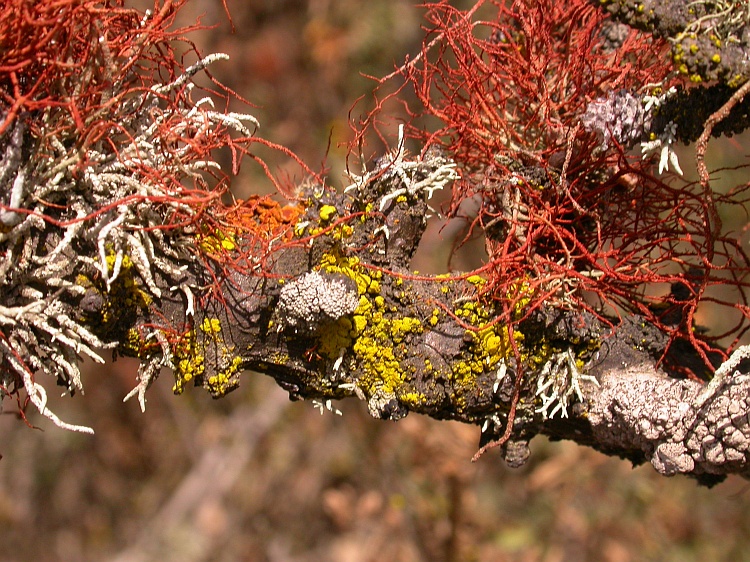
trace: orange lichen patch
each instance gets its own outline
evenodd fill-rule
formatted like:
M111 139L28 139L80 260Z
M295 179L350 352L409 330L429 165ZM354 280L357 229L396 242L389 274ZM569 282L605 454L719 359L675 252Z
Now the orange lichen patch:
M236 219L235 223L258 234L265 233L274 237L281 232L288 231L288 238L292 236L292 231L288 229L295 224L304 209L299 205L289 205L283 206L268 196L253 196L241 202L236 209Z
M288 241L293 235L293 227L304 210L300 205L289 205L283 206L269 196L259 196L255 195L245 200L239 201L232 207L227 209L222 222L226 224L228 228L222 229L225 235L241 236L248 234L266 240Z
M283 206L269 196L252 196L248 199L235 202L233 206L215 207L211 217L201 221L197 238L198 246L201 251L223 267L244 269L246 263L257 263L265 258L269 252L279 248L294 236L294 227L303 211L300 205L289 205Z

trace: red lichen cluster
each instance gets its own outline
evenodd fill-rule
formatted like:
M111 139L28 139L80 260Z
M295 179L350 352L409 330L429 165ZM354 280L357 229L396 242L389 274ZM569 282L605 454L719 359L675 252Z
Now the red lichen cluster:
M164 224L155 227L166 230L196 225L200 228L227 230L235 235L246 230L256 235L259 228L276 236L280 225L287 227L291 216L257 212L269 205L258 199L242 204L225 205L221 200L228 186L227 175L216 167L206 166L197 174L189 167L196 162L215 162L219 150L230 150L235 174L244 155L258 161L275 184L269 169L249 151L250 143L261 143L297 159L285 148L252 136L239 135L224 124L206 120L205 126L184 120L185 112L197 106L197 99L208 96L225 107L216 112L226 112L231 98L242 99L212 78L207 69L198 69L212 80L210 89L192 88L191 79L179 80L201 55L185 35L200 28L200 24L175 28L175 16L187 0L156 0L150 14L126 7L124 0L43 0L36 2L8 0L0 9L0 135L12 128L16 119L22 119L38 145L36 154L58 154L62 145L75 163L74 175L91 163L90 150L120 154L124 146L132 145L139 115L152 111L156 155L170 165L153 166L154 158L121 158L136 180L155 184L167 195L144 196L139 193L101 203L89 216L72 218L62 208L43 217L51 224L63 227L74 221L92 219L121 205L148 202L164 210ZM158 104L147 104L149 97L158 97ZM272 222L266 228L257 221L267 219ZM177 82L178 86L170 89L163 86ZM212 109L203 102L201 108Z
M720 203L742 203L742 192L723 197L668 173L657 178L653 158L642 159L641 154L610 141L608 146L581 125L581 117L590 103L622 90L638 95L653 93L654 84L664 91L680 82L672 73L667 42L625 27L613 45L608 16L590 1L516 0L511 2L487 0L464 12L443 2L427 5L428 34L421 53L381 82L379 90L401 78L403 84L385 98L410 99L412 90L419 103L403 102L412 118L410 134L426 146L437 145L460 164L463 180L455 184L446 215L466 216L467 200L480 209L469 217L471 235L484 235L490 259L479 271L488 278L483 295L500 303L506 321L511 321L528 298L527 313L543 305L582 308L609 315L636 312L668 333L672 341L686 339L705 357L706 344L696 336L694 315L701 301L737 309L737 324L728 332L737 342L747 329L748 309L742 290L746 287L747 258L735 235L722 233L715 207ZM358 127L358 144L382 122L383 99ZM718 285L720 294L706 292Z
M3 48L0 52L0 94L10 110L0 127L0 132L5 131L21 111L31 112L56 107L68 114L69 118L60 120L60 126L73 125L81 147L101 137L113 123L107 120L134 90L151 86L159 75L162 81L175 78L180 66L173 41L190 29L169 30L176 12L185 0L168 1L156 8L153 17L147 20L137 10L125 8L122 1L69 0L29 2L24 0L11 0L4 2L0 18L0 36L3 40ZM129 83L127 89L121 86L124 80Z

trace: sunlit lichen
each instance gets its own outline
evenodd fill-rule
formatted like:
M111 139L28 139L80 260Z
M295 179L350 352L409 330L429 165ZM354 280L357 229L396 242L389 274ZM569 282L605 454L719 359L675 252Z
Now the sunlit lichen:
M197 345L196 334L194 330L190 330L183 335L172 347L172 367L175 379L175 383L172 390L176 394L182 394L186 384L192 381L197 377L203 375L205 368L205 360L204 355Z

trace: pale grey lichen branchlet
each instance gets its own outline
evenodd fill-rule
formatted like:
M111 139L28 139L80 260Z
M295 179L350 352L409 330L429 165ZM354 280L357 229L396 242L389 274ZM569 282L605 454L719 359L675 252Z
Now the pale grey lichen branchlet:
M562 418L568 418L568 409L576 399L580 404L585 400L582 392L581 383L586 382L598 385L597 378L581 372L576 362L575 354L569 349L565 351L554 353L544 365L538 377L536 395L541 401L541 405L536 409L536 413L541 413L544 419L551 419L559 412Z
M102 363L101 350L118 347L122 334L108 338L109 325L99 331L91 322L93 312L102 320L107 312L97 309L126 284L130 289L130 306L147 307L149 301L163 296L157 276L179 290L188 301L188 310L193 310L195 288L184 284L185 265L196 259L196 234L167 224L171 215L181 216L185 224L198 211L188 203L189 193L181 181L204 183L203 173L220 165L195 150L220 127L246 137L252 135L257 122L251 115L216 112L208 98L191 103L192 76L226 55L218 54L203 58L171 82L129 92L120 97L120 105L111 106L111 120L102 123L116 129L81 147L76 126L68 126L71 116L51 106L34 117L33 133L27 122L32 116L22 113L13 116L9 108L0 103L0 123L15 119L0 137L0 291L4 299L0 311L0 360L10 367L0 378L3 388L23 388L39 411L61 428L91 433L91 428L66 423L47 409L45 392L38 374L47 374L70 393L84 390L78 365L80 354ZM157 340L156 352L143 357L138 376L139 384L129 396L137 394L142 408L145 404L144 392L163 366L169 365L169 348L162 333L145 334L144 340ZM123 80L114 82L111 100L131 86ZM174 142L178 137L192 142Z
M404 126L400 125L397 148L381 159L375 169L371 171L365 171L360 175L348 173L352 183L344 189L344 192L363 189L373 178L379 178L382 184L386 184L389 175L399 179L399 187L381 196L378 202L378 210L384 212L391 202L401 196L413 196L419 193L424 192L428 201L436 192L460 178L456 163L440 154L437 150L427 151L423 157L413 159L407 158L408 154L405 148ZM427 175L423 173L426 169L430 171Z

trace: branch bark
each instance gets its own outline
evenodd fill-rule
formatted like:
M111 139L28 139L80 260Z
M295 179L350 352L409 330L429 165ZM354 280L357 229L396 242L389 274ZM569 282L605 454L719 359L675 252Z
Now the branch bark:
M710 385L674 376L656 366L667 350L667 337L634 317L609 323L582 311L560 310L515 311L520 319L511 335L505 324L494 321L503 313L481 297L482 278L422 276L407 269L424 229L428 188L451 176L450 162L436 153L411 161L392 155L343 193L311 187L293 237L269 254L262 267L212 269L199 260L180 258L170 270L183 272L178 279L161 273L155 277L162 296L149 307L134 307L131 326L120 330L119 352L138 356L145 364L137 390L142 397L163 364L174 369L176 394L195 383L219 398L236 387L247 370L268 374L295 399L315 400L322 409L336 410L331 400L357 396L375 418L397 420L411 413L479 425L481 445L488 449L500 442L505 461L519 467L529 456L528 442L537 434L574 441L637 463L649 462L663 475L685 474L711 485L731 473L746 475L750 434L747 370L725 373ZM691 349L674 346L666 364L696 367L701 361ZM82 300L108 309L107 295L91 286ZM205 303L189 311L193 301L175 287L191 287L195 301ZM257 241L237 238L239 255L252 253L243 246ZM164 345L146 345L159 339Z

